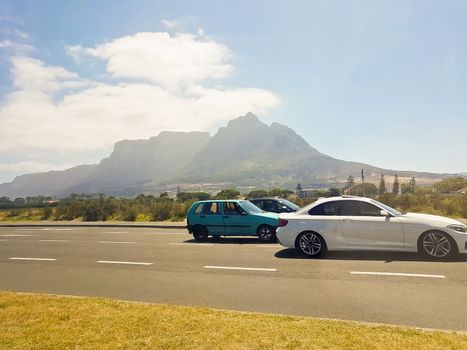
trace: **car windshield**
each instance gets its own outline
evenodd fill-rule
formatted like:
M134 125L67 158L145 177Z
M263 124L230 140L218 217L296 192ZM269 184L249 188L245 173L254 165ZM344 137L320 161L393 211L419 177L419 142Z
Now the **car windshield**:
M242 201L241 203L240 201L240 206L248 212L251 213L260 213L264 211L262 210L258 207L252 203L248 201Z
M386 205L382 203L372 199L371 202L372 202L378 206L389 212L391 214L398 216L402 215L402 213L393 208Z
M296 211L297 210L300 208L299 206L287 200L283 199L282 198L279 202L282 204L283 204Z

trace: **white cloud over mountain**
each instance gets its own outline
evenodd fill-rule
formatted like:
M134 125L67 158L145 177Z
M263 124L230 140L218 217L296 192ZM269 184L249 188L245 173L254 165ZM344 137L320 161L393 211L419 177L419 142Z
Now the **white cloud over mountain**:
M250 111L259 114L265 114L280 103L279 98L272 92L257 88L211 86L210 81L228 77L235 69L227 62L231 53L227 46L208 38L201 33L195 35L186 33L171 35L164 32L144 32L116 39L91 47L67 46L67 52L79 62L86 62L90 59L101 60L106 64L104 79L98 81L88 79L62 67L49 65L43 61L16 51L10 58L13 90L5 96L0 106L0 170L6 162L1 159L9 159L8 170L13 171L16 161L18 173L27 172L26 165L32 163L31 171L37 170L37 164L42 162L52 166L48 159L53 158L59 168L64 164L82 162L81 155L97 152L110 148L114 142L123 139L148 138L163 130L209 130L221 122Z

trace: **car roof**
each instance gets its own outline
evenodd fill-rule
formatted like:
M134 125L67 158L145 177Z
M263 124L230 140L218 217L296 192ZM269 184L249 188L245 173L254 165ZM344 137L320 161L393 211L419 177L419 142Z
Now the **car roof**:
M230 199L212 199L214 200L209 200L197 201L194 203L203 203L220 202L227 202L225 201L231 202L235 202L240 203L238 202L243 202L246 200Z
M342 201L347 201L349 200L367 202L372 202L372 199L367 197L354 196L348 195L341 195L343 196L329 197L322 197L299 210L299 213L306 212L311 208L317 205L328 202L337 201L337 200Z
M275 197L266 197L264 198L255 198L247 199L251 201L258 200L283 200L283 198Z

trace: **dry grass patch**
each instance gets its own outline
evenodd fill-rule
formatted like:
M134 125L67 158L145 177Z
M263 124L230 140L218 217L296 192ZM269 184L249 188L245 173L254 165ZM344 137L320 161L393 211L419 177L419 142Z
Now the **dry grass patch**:
M423 331L414 329L364 325L349 322L335 321L326 321L300 317L293 317L217 310L206 308L134 303L97 298L80 298L0 292L0 349L269 349L452 349L467 349L467 336L453 333Z

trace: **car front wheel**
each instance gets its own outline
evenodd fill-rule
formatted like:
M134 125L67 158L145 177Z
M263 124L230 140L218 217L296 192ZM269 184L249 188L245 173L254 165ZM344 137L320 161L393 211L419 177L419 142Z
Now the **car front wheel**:
M452 238L447 234L441 231L430 231L424 233L419 240L419 250L423 255L432 259L438 259L449 258L454 256L456 252L456 244Z
M313 258L316 258L320 256L325 252L326 248L326 244L323 238L318 234L314 232L305 232L300 234L297 240L297 247L301 253Z

